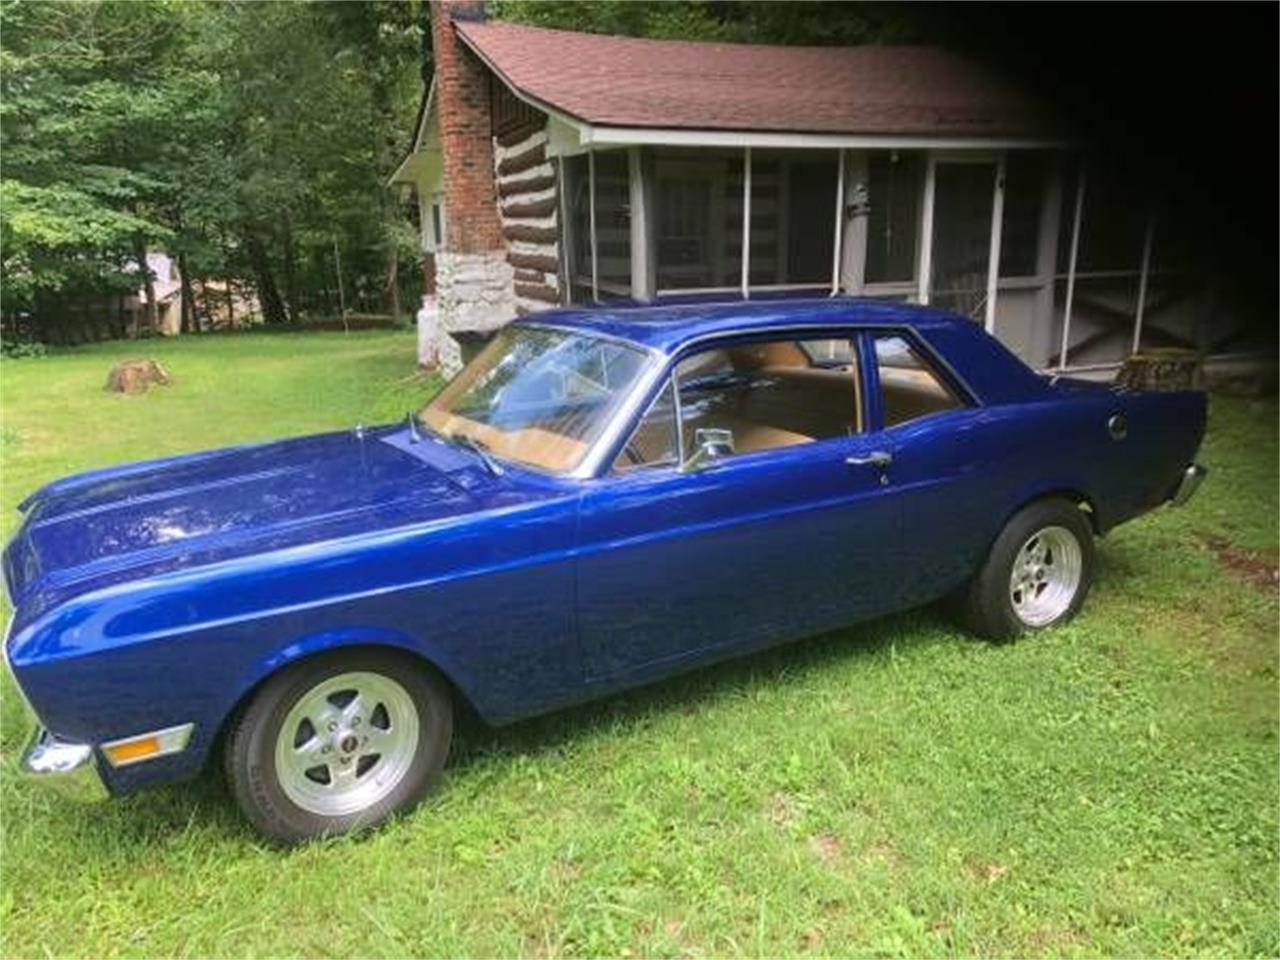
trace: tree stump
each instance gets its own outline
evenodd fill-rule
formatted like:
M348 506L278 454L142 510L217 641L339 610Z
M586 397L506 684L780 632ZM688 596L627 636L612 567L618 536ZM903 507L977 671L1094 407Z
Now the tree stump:
M133 395L144 393L152 384L169 385L172 381L168 374L158 362L152 359L124 361L116 365L110 372L104 390L111 392L119 392Z
M1132 389L1155 391L1175 391L1196 389L1200 379L1200 357L1195 351L1175 348L1151 349L1128 356L1116 377L1115 383Z

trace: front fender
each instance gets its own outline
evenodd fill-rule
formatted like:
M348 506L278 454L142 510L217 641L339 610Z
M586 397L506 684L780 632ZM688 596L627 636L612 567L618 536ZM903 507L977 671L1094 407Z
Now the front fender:
M349 544L299 548L106 588L80 596L23 625L8 647L14 672L44 724L60 738L93 744L186 723L197 725L187 751L109 773L115 790L195 774L232 708L266 677L298 659L341 646L372 642L404 650L434 665L487 721L498 722L559 702L582 686L583 670L574 622L573 512L548 508L494 518L491 522L426 528L370 539L357 550Z

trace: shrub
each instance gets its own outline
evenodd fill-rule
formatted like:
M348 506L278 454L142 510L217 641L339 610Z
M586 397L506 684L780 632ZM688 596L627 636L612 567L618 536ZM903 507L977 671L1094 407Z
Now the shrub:
M2 340L0 344L0 356L11 359L46 357L49 351L43 342L31 340Z

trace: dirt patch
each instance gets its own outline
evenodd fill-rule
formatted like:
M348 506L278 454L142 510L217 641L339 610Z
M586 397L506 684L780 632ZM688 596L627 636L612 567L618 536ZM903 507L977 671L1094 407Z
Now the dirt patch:
M770 821L781 827L786 827L795 823L799 816L800 812L794 799L785 793L779 792L771 796L766 813Z
M1273 591L1280 588L1280 567L1276 550L1256 551L1238 546L1223 538L1214 536L1203 536L1202 541L1215 555L1220 563L1239 578L1259 589Z
M809 843L810 848L816 858L825 865L829 867L839 866L843 861L843 849L840 840L830 833L821 833L810 838Z
M992 885L1002 879L1009 871L1009 866L993 861L988 862L967 858L964 865L965 872L974 880L988 885Z
M813 951L818 949L822 946L824 938L821 930L817 928L809 928L801 933L798 945L800 950L805 951Z

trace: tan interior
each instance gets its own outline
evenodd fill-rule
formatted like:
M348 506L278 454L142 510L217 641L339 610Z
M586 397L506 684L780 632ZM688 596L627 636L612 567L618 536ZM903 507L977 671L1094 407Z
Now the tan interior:
M881 386L884 424L888 426L906 422L930 414L958 407L960 404L948 389L928 370L881 366L879 372Z
M534 427L507 431L429 406L422 414L423 420L430 428L446 436L461 433L479 441L496 456L534 465L549 471L561 472L573 469L581 462L587 451L587 445L578 439Z
M861 379L854 366L826 367L813 365L807 353L794 341L779 341L738 347L705 356L705 369L715 370L717 361L739 373L751 373L754 383L706 397L701 403L684 405L685 451L692 450L696 430L708 427L732 430L736 452L745 453L795 445L862 431ZM879 370L885 425L890 426L962 405L929 369L882 365ZM616 466L631 470L634 466L675 462L670 406L650 414L638 428ZM699 414L690 415L696 407L710 407Z
M850 369L825 369L810 367L802 352L792 344L768 344L769 347L790 346L801 356L803 366L792 362L748 368L759 379L753 385L720 398L714 409L705 415L685 419L686 446L691 446L697 428L727 428L733 432L736 451L744 453L806 443L814 440L848 435L853 428L857 414L855 379ZM738 351L734 351L735 369L743 369L737 365Z

